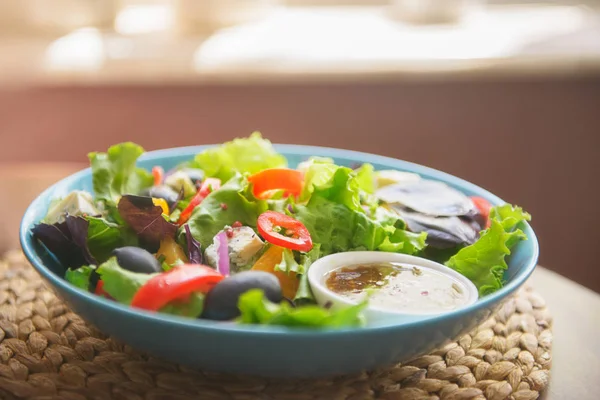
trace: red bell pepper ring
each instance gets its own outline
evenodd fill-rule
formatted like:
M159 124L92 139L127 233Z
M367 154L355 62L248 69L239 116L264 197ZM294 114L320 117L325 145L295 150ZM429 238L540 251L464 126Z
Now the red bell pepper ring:
M470 198L474 204L486 221L485 226L486 229L490 227L491 225L490 215L490 211L492 207L490 202L485 199L481 197L475 196L471 196Z
M286 197L290 195L298 196L302 191L304 177L302 172L296 170L285 168L274 168L270 169L266 169L250 176L247 180L253 184L253 194L258 198L268 197L269 193L276 190L284 190L284 196Z
M152 169L152 173L154 180L154 186L157 186L163 183L164 176L165 173L163 168L159 166L154 166Z
M287 215L273 211L266 211L259 216L257 226L260 235L268 242L278 246L298 251L307 252L311 250L313 246L312 240L308 229L299 221ZM275 227L281 228L281 231L277 231Z
M210 193L220 188L221 184L220 179L214 178L206 178L203 182L200 188L192 199L189 204L182 212L177 222L180 226L187 222L191 215L195 207L199 205Z
M131 306L152 311L157 311L172 301L179 300L186 298L193 292L207 293L213 287L225 277L212 268L204 265L196 264L185 264L174 268L153 277L144 284L135 294L131 302Z

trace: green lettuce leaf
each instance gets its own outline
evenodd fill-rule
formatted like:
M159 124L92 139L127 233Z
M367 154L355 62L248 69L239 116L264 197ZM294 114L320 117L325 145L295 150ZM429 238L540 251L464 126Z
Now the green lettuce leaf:
M247 179L239 174L238 173L219 189L213 192L206 197L199 206L195 208L188 223L193 237L201 243L202 248L206 249L212 242L215 235L227 225L231 225L238 220L244 225L256 228L258 216L269 209L267 201L255 199L251 191ZM180 244L185 242L185 233L182 227L179 233ZM227 204L226 210L220 205Z
M277 153L269 140L263 138L259 132L254 132L249 138L238 138L214 148L210 148L196 155L193 166L202 169L208 177L215 177L220 179L224 183L231 178L237 173L248 173L252 174L268 168L286 167L287 163L285 157Z
M87 241L88 247L91 253L100 264L107 260L114 249L125 246L133 246L137 245L137 240L135 234L124 226L119 226L118 224L110 222L103 218L87 216L85 218L88 222Z
M95 268L94 266L83 266L76 269L67 269L65 273L65 279L72 284L77 287L86 291L90 290L89 289L90 279L91 275Z
M330 201L344 205L350 209L362 212L364 211L361 205L361 192L360 181L357 176L356 172L349 168L317 160L313 160L309 165L305 177L305 184L300 199L301 203L307 200L314 195L318 195Z
M304 273L304 266L299 264L295 259L294 254L292 250L286 248L283 252L281 262L274 266L274 271L280 271L285 272L289 274L290 272L299 273Z
M136 167L136 162L139 156L144 153L144 149L138 145L130 142L126 142L112 146L108 149L107 153L93 152L88 154L91 163L93 187L97 199L106 200L116 204L120 196L124 194L137 194L143 189L149 187L153 184L153 178L151 173L141 168Z
M356 175L356 179L358 183L359 188L369 194L373 194L375 191L375 177L374 168L371 164L365 163L360 168L355 171Z
M295 327L330 328L357 327L364 325L364 319L362 316L362 310L367 306L366 302L337 311L332 311L321 307L317 305L311 305L299 306L295 308L284 302L280 304L276 304L271 302L266 299L262 290L257 289L253 289L241 295L238 304L241 314L238 321L244 324L253 324L276 325Z
M196 318L202 314L204 302L204 296L200 293L192 293L186 302L178 301L174 301L168 304L159 310L159 311L163 313L187 317L191 317Z
M137 290L156 274L145 274L132 272L120 267L115 256L111 258L99 266L97 271L104 283L103 290L120 303L130 304Z
M470 279L478 289L480 296L489 294L503 287L503 275L507 268L506 257L512 254L510 250L518 241L527 239L524 232L516 226L531 219L530 215L520 208L506 204L498 207L493 207L490 214L491 226L481 233L479 240L473 244L465 247L460 250L446 262L446 265Z
M373 219L363 212L350 209L344 205L327 199L315 193L306 205L296 205L294 217L303 223L311 234L313 242L321 244L321 255L325 255L338 252L357 250L377 250L399 252L409 254L413 254L423 249L425 245L425 236L421 234L414 234L401 230L402 223L386 214L388 218L383 225L379 220Z
M317 243L313 243L313 248L308 253L301 255L301 262L303 273L299 277L299 287L293 300L297 304L304 304L317 303L311 290L307 275L310 267L320 256L320 249L321 245Z
M309 199L316 187L322 187L330 182L334 174L340 167L334 164L332 159L313 158L305 162L298 168L304 171L304 185L303 190L300 196L300 201L305 201Z
M113 257L98 267L97 271L104 283L103 290L106 292L118 302L129 305L137 291L150 279L159 274L151 274L135 273L127 270L119 266L115 257ZM193 293L187 302L177 301L173 301L158 311L165 313L176 315L191 317L198 317L202 311L204 295L198 293Z
M425 241L427 236L426 232L415 233L401 229L390 227L384 228L390 233L377 248L377 250L388 252L404 253L409 254L414 254L424 249L426 245Z

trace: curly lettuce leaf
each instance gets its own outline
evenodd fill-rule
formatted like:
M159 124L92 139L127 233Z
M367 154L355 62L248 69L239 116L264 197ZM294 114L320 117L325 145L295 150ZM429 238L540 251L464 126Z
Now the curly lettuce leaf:
M75 286L79 288L87 291L89 289L91 276L95 269L95 266L83 266L76 269L68 269L65 273L65 279L69 282Z
M369 194L375 194L375 184L376 180L375 177L374 168L371 164L365 163L355 171L356 175L356 179L358 183L359 188Z
M415 254L425 248L427 235L425 232L415 233L406 230L390 227L384 228L390 233L377 248L377 250L388 252L392 252L410 254Z
M237 173L248 173L252 174L268 168L275 168L284 167L288 164L285 157L277 153L269 140L263 138L259 132L253 132L249 138L238 138L214 148L207 149L196 155L193 164L194 167L202 169L208 177L215 177L221 179L222 182L226 182Z
M332 159L318 158L313 157L307 161L303 162L298 169L304 171L304 186L300 197L300 201L304 201L308 200L316 188L322 187L330 182L334 174L340 167L334 164Z
M121 303L129 305L137 291L149 280L159 274L147 274L131 272L119 266L116 257L112 257L97 268L97 272L104 283L103 290L109 294L112 298ZM158 311L165 313L176 315L191 317L198 317L202 311L204 295L198 293L192 293L187 301L172 301Z
M97 199L106 200L116 204L120 196L124 194L137 194L143 189L152 186L153 182L153 178L151 173L141 168L136 167L136 162L139 156L144 153L144 149L140 146L131 142L124 142L110 147L106 153L98 152L92 152L88 154L92 171L92 178L94 191Z
M363 164L357 171L350 168L336 165L328 160L312 159L305 163L303 167L305 171L305 182L303 190L300 196L300 202L308 201L312 195L319 195L324 198L333 202L345 205L348 209L364 212L362 204L369 204L373 203L371 194L374 190L373 166L369 164Z
M520 208L506 204L501 206L493 207L490 214L491 226L481 233L479 240L473 244L465 247L460 250L446 262L446 266L450 267L465 276L473 282L478 289L481 297L502 288L504 273L508 267L505 258L511 254L510 250L517 242L528 239L524 232L516 227L521 223L531 219L530 215Z
M192 236L201 243L202 248L206 249L212 243L214 236L226 226L239 220L243 225L256 228L258 216L270 208L267 201L257 199L252 193L247 179L239 174L238 173L219 189L209 194L194 210L188 222ZM185 228L180 228L179 235L180 243L185 243ZM224 203L228 207L221 207Z
M339 252L357 250L377 250L399 252L409 254L413 254L423 249L425 245L425 236L421 234L414 234L401 230L402 222L386 214L388 219L383 224L381 220L373 219L363 212L350 209L344 205L327 199L315 193L306 205L298 205L294 207L295 212L293 216L304 224L310 232L313 242L322 244L320 250L323 255Z
M294 327L329 328L360 327L364 325L364 319L362 315L362 311L366 306L366 302L337 311L332 311L321 307L317 305L309 305L294 307L284 302L280 304L276 304L267 300L262 290L257 289L253 289L241 295L238 302L238 306L241 312L238 322L245 324L252 324L275 325Z

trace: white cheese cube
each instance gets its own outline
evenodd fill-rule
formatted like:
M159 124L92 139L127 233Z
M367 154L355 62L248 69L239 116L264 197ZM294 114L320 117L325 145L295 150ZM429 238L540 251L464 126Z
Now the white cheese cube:
M250 268L254 258L263 247L264 243L252 228L244 226L237 228L226 228L226 230L231 229L232 233L232 237L228 237L228 250L230 261L230 267L233 273ZM217 268L218 260L218 244L214 242L205 250L206 262L212 267Z
M95 216L101 213L95 205L91 194L84 191L73 191L63 199L52 204L51 205L46 216L43 221L44 223L51 224L64 222L67 215L78 216L88 215L91 216Z

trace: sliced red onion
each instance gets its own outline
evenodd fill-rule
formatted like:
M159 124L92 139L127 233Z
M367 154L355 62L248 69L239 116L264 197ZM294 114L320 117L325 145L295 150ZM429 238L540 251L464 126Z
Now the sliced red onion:
M218 254L217 269L218 272L225 276L229 275L230 271L230 263L228 249L228 239L226 234L223 230L217 234L215 238L218 243L217 256Z

